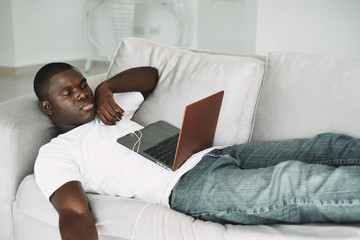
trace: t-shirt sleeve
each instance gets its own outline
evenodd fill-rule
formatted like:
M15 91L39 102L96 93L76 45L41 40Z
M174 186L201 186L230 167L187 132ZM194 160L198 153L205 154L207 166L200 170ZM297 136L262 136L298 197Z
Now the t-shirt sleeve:
M140 106L144 99L143 95L139 92L125 92L121 93L114 93L114 99L117 104L125 111L123 118L126 119L130 120L133 116L136 111Z
M37 158L35 164L34 170L36 181L40 189L47 199L50 200L51 195L59 188L66 183L72 181L81 181L81 176L77 166L74 160L76 154L72 145L68 142L62 139L55 138L49 143L41 147Z

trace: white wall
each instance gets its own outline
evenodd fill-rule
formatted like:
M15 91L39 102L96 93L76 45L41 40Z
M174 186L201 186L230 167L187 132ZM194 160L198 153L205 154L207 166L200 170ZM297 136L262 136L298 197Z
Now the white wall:
M16 11L16 17L14 17L15 53L16 64L20 66L33 64L34 62L39 63L56 60L70 60L84 58L84 44L81 31L82 23L82 11L83 1L63 0L59 1L53 0L39 0L35 1L21 0L13 1L13 6Z
M185 31L181 46L214 50L266 55L269 51L292 51L314 53L323 53L360 58L360 0L239 0L245 3L239 4L224 0L184 0L185 12ZM82 14L85 0L0 0L0 66L11 67L18 67L41 64L53 61L67 61L85 59L86 53L83 31ZM145 34L136 34L138 36L173 45L177 44L177 25L174 15L164 5L156 4L150 6L145 4L137 7L135 15L135 25L146 29ZM111 56L115 50L116 44L113 38L108 8L104 5L98 9L92 22L92 28L95 37ZM151 34L148 30L154 27L159 27L158 35Z
M34 0L30 1L26 0L0 0L0 29L1 33L0 38L0 66L11 67L18 67L41 64L53 61L68 61L82 59L86 59L86 50L83 29L83 13L85 0ZM155 26L160 28L158 35L148 33L140 37L142 37L165 43L174 45L178 44L177 37L177 23L174 14L162 4L153 4L153 6L145 4L139 4L136 9L136 14L135 23L145 28L149 29ZM92 27L91 29L95 40L99 42L105 51L95 51L99 55L113 55L117 45L114 41L112 29L109 9L107 1L94 12L91 21ZM194 20L194 11L193 7L197 3L192 0L184 0L186 11L185 31L181 45L191 47L195 47Z
M199 0L198 14L197 45L198 48L229 52L239 52L245 54L253 54L255 50L257 11L257 0L225 1L227 0Z
M245 54L253 54L266 55L272 51L282 51L331 54L349 57L360 58L360 0L240 0L243 4L225 0L196 0L199 4L198 9L197 48L238 52Z
M4 66L9 67L14 65L14 39L12 26L11 9L11 0L1 0L0 3L0 66Z
M269 51L286 51L331 54L350 57L360 58L360 0L262 0L258 0L258 17L256 39L256 54L266 55Z
M61 0L62 1L52 0L36 0L32 1L22 0L6 0L7 6L7 10L1 8L1 11L7 11L5 16L1 14L5 21L1 21L6 23L6 32L12 32L12 36L11 42L4 37L2 31L1 42L1 47L7 49L12 49L11 53L11 57L0 56L0 66L6 66L15 67L31 65L57 60L67 60L80 59L84 58L84 44L81 31L81 12L83 1ZM1 31L5 28L1 26Z

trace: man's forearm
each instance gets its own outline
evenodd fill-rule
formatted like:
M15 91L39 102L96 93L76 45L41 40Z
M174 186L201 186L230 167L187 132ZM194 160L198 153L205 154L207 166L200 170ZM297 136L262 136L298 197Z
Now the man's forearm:
M63 240L97 240L98 236L95 224L95 220L90 210L89 204L87 200L86 195L80 182L78 181L71 181L66 183L54 192L50 198L51 202L59 214L59 227L61 236Z
M98 238L97 230L96 228L94 219L91 213L85 214L80 214L69 212L70 213L65 213L60 216L59 221L59 227L62 240L97 240Z
M120 92L138 91L144 93L152 90L155 88L158 78L158 69L151 67L139 67L133 68L120 73L109 79L105 82L113 93Z

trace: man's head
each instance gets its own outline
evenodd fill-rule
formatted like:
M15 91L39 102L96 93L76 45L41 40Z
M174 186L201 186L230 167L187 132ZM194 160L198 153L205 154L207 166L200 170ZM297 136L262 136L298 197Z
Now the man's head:
M40 107L51 119L62 133L63 133L92 120L95 117L96 113L94 97L92 91L88 85L86 80L78 70L72 66L66 63L50 63L41 68L36 75L34 81L34 90L40 102Z

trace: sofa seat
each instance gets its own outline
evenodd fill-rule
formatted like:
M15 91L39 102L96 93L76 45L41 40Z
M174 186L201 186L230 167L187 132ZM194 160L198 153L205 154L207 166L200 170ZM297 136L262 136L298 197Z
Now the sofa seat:
M360 238L360 224L348 224L344 225L324 224L289 225L274 225L268 226L264 225L256 226L232 225L229 224L225 225L195 219L162 206L154 204L149 205L141 200L123 198L92 194L88 194L89 201L96 220L96 224L99 232L100 238L108 240L113 239L172 239L184 239L188 240L195 239L237 239L242 236L246 239L262 239L260 240L273 239L275 235L277 239L304 239L351 240ZM61 239L58 230L58 216L56 211L49 202L45 199L35 182L34 174L31 174L24 179L21 184L17 193L16 200L13 204L13 215L14 213L16 239L25 239L29 240L36 239L44 239L44 236L51 236L51 239ZM40 226L47 226L43 228Z

